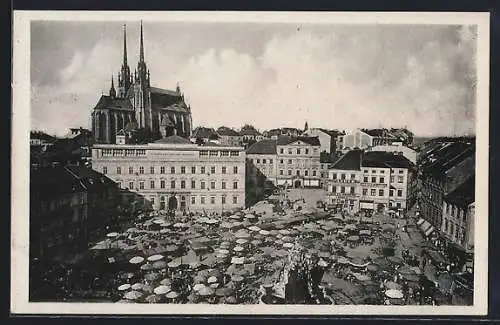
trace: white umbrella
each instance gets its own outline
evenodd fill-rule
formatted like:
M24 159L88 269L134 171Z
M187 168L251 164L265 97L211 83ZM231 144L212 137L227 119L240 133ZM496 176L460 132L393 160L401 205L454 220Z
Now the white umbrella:
M144 260L144 258L139 256L136 256L132 258L129 261L129 263L134 264L138 264L143 262Z
M285 242L287 243L283 243L283 247L286 248L293 248L294 246L294 244L293 243Z
M209 284L212 283L216 283L217 281L217 277L213 276L212 276L210 277L209 277L207 281Z
M164 258L164 256L160 254L158 254L150 256L146 259L151 262L158 261Z
M241 246L237 246L233 248L234 251L239 252L243 251L245 249Z
M154 293L159 295L164 294L170 291L172 289L169 286L161 285L159 286L154 289Z
M225 249L220 249L219 248L218 253L223 255L228 254L229 254L229 251Z
M133 300L140 298L142 295L143 294L137 291L130 291L126 293L125 294L124 296L126 299Z
M131 288L131 285L129 284L122 284L124 285L120 285L118 288L119 291L125 291Z
M246 214L245 217L245 219L252 219L256 218L255 215L251 214Z
M248 228L251 232L252 231L259 232L261 229L259 227L255 226L252 226Z
M241 219L240 218L240 216L236 215L232 215L228 218L232 219L237 220Z
M108 233L106 236L109 238L113 238L118 236L120 235L116 232L110 232L112 233Z
M173 299L178 297L179 295L178 293L174 291L171 291L166 294L166 298Z
M259 234L266 236L270 234L270 232L266 230L261 230L260 229Z
M238 238L240 239L236 240L236 243L240 245L244 244L248 242L248 240L243 238Z
M157 219L152 221L154 222L152 223L158 224L159 225L164 223L166 221L163 220Z
M202 288L206 286L205 285L200 283L196 284L195 284L193 288L194 291L198 291Z
M232 257L231 262L233 264L244 264L244 257Z
M399 290L391 289L389 291L388 289L385 293L386 296L393 299L400 299L404 297L403 293Z
M141 283L136 283L132 285L131 288L131 289L136 290L141 290L143 288L143 284Z

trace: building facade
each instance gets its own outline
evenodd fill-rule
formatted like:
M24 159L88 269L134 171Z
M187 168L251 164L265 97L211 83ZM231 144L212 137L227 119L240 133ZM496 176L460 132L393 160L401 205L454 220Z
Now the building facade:
M93 168L105 174L119 184L121 188L140 195L151 208L159 210L174 210L190 212L201 212L205 211L218 212L244 207L245 201L245 153L242 147L230 147L206 145L196 145L185 139L174 135L146 145L95 145L93 151Z
M358 129L346 133L342 138L342 150L361 149L365 149L369 147L373 146L373 137L366 133Z
M191 107L185 103L183 94L178 85L176 90L171 90L154 87L151 84L150 72L145 61L142 21L141 24L139 60L133 75L130 70L127 59L126 30L124 26L123 53L123 59L120 71L118 75L118 86L116 90L113 77L108 95L102 95L92 112L92 132L95 143L115 143L116 134L123 129L127 129L127 126L134 125L134 128L150 130L154 134L163 133L161 129L161 122L167 119L174 127L176 134L186 138L190 137L192 129Z
M219 142L221 145L230 146L241 146L242 144L242 139L239 133L233 129L226 127L222 126L217 129L217 133L219 137Z
M113 223L117 216L117 197L118 189L115 183L103 175L85 167L75 166L57 166L32 170L30 177L30 254L32 258L54 258L58 255L74 252L86 247L89 241L104 232L106 226Z
M417 162L417 151L404 145L401 141L396 143L384 145L377 145L367 149L370 151L380 151L403 155L403 156L414 164L418 163Z
M318 137L321 146L319 151L331 154L336 151L336 132L328 130L319 128L310 128L312 129L307 129L304 133L305 136Z
M364 152L360 150L351 150L335 163L329 171L328 189L329 195L329 205L354 213L361 211L371 213L375 211L380 212L391 210L403 213L415 202L415 183L416 173L413 164L402 156L383 152Z

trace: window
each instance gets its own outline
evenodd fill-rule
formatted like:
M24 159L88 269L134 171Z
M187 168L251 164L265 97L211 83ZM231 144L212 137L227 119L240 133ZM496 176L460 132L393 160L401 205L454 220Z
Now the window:
M380 173L383 174L386 172L383 170L381 170Z
M141 166L139 168L139 174L144 174L144 168L145 167Z
M263 164L266 164L267 162L266 158L265 160L264 158L262 161Z
M397 202L396 205L397 208L401 208L401 203L399 202Z
M362 195L364 196L368 195L368 189L364 188L362 190Z
M404 172L404 170L399 170L399 172L398 170L399 174L403 174Z
M154 166L151 166L150 169L150 174L154 174L155 173L155 169Z
M139 183L139 189L143 190L144 188L144 182L142 181L140 182Z
M372 183L376 183L376 177L371 177L371 181Z
M171 174L175 174L175 168L173 165L171 168Z
M225 190L226 188L226 183L227 182L223 181L221 183L221 188Z
M335 181L337 178L337 174L336 173L332 173L332 176Z
M191 174L195 174L196 172L196 168L197 167L193 166L191 168Z
M221 198L221 202L222 204L226 204L226 197L223 195Z
M175 189L176 183L174 179L172 182L171 180L171 189Z
M291 176L292 174L292 170L288 170L288 176Z
M385 182L385 178L384 177L380 177L379 181L380 183L384 183Z
M375 189L371 189L370 191L370 195L373 196L377 195L376 194L376 190Z
M354 180L355 178L355 174L351 174L350 176L351 180Z
M395 179L395 176L391 175L390 178L390 182L393 183L394 183Z
M308 170L305 170L304 173L305 176L308 176Z
M269 159L269 164L273 164L273 159Z
M300 149L296 149L296 152L299 156L301 152L301 150Z
M345 174L341 174L341 179L344 180L346 179L346 175Z
M122 183L119 181L117 182L118 188L121 188L122 187Z
M134 182L129 182L129 189L134 189Z
M345 193L345 188L343 185L340 189L340 193Z
M165 168L166 167L162 166L160 168L160 174L165 174Z
M234 157L235 156L239 156L239 151L231 151L230 154L230 156Z
M201 167L200 172L202 173L200 174L205 174L205 167L203 167L205 166Z
M233 169L233 174L237 174L238 172L238 166L234 166Z
M284 175L284 170L280 170L279 173L280 175Z
M284 162L284 160L282 159L280 159L280 164L283 164Z
M222 174L226 174L226 168L224 165L221 169Z
M384 190L382 189L380 189L378 194L380 195L378 196L384 196Z
M363 182L368 183L368 178L366 175L363 179Z
M201 198L201 204L205 204L205 198L203 195Z
M394 191L392 188L389 193L389 196L392 196L390 197L394 196Z
M152 180L150 182L150 188L153 189L155 188L155 182L156 181Z
M376 170L373 170L370 172L375 173L376 173Z
M306 147L305 152L306 155L309 154L309 148L308 150Z
M233 189L238 189L238 182L233 182Z
M233 196L233 204L237 204L238 202L238 197L237 196Z
M185 166L181 166L181 174L185 174L186 173L186 169Z
M292 149L288 149L288 154L291 155L292 153Z
M404 177L402 176L398 176L398 183L403 183L404 181Z
M398 190L397 191L397 196L400 197L402 196L402 190L400 189Z
M181 180L181 189L185 189L185 184L186 186L185 181L185 180Z
M296 170L296 175L299 176L300 176L300 170Z
M119 174L121 174L121 167L117 167L116 169L116 173Z
M368 170L365 170L362 172L367 173L368 173Z
M203 181L201 181L200 186L201 189L205 189L205 182Z
M215 174L216 173L216 169L213 165L210 170L211 175L212 174Z
M211 181L210 186L211 189L215 189L216 188L215 185L216 184L215 181Z
M103 174L107 174L107 166L103 166Z
M152 206L156 205L155 204L155 202L154 197L151 197L150 200Z
M193 196L191 198L191 204L196 204L196 198L197 197Z
M350 193L353 194L355 193L355 188L353 187L350 188Z
M218 156L218 151L210 151L210 155L211 157L214 156Z
M133 174L134 172L133 171L133 167L129 167L129 174Z
M280 148L280 154L284 154L284 149L282 148Z
M313 176L316 176L316 170L313 170L312 173ZM323 176L322 175L322 177L323 177Z
M215 197L213 196L209 199L211 199L211 204L215 204Z
M221 156L227 157L228 155L229 157L229 151L225 150L223 151L221 151Z
M250 159L250 163L254 164L253 163L253 159Z
M335 193L337 192L337 187L335 186L332 187L332 192Z
M290 159L288 159L288 164L292 164L292 160Z

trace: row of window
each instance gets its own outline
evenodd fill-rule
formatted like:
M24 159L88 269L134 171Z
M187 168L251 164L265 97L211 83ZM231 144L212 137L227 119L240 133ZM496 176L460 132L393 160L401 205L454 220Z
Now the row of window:
M291 169L287 170L287 174L288 176L292 176L293 172L294 171L290 170ZM309 176L309 171L304 169L303 176ZM302 176L300 170L296 170L295 176ZM316 176L317 174L316 170L312 170L312 176ZM284 174L284 170L280 170L279 173L280 176L283 176Z
M332 188L332 192L335 193L344 193L355 194L355 187L347 187L343 186L339 187L333 186ZM398 197L402 197L403 195L403 191L398 189L396 193L391 189L389 193L390 196L394 196L395 193ZM377 189L370 189L369 195L372 196L377 196ZM362 195L364 196L368 196L368 189L363 187L362 191ZM385 194L385 190L383 189L379 189L378 192L378 196L384 196Z
M232 157L236 157L240 155L240 153L239 151L231 150L232 151L227 150L223 150L219 151L215 150L200 150L199 152L199 156L202 157L208 157L206 156L215 157L219 157L217 156L223 157L227 157L231 156Z
M160 189L165 189L167 182L164 180L160 180L159 184L154 180L149 180L149 189L155 189L158 184ZM216 182L212 181L208 183L204 181L200 181L200 185L199 189L217 189ZM185 180L181 180L179 183L179 189L187 189L187 184ZM138 181L138 189L141 190L145 189L146 181ZM220 189L224 190L229 189L226 181L222 181L220 185ZM176 189L178 182L173 179L170 183L170 189ZM128 189L135 189L135 181L129 181L128 184ZM192 180L190 185L190 189L196 189L196 181ZM232 185L232 189L238 189L238 182L234 181ZM122 187L122 181L117 181L119 187Z
M301 164L304 165L310 162L311 160L306 159L301 161L302 160L297 159L296 162L297 164ZM287 164L291 164L295 161L292 159L287 159ZM279 162L279 164L285 164L285 160L284 159L280 159ZM314 164L312 164L314 168L317 168L317 165L313 163Z
M373 169L372 168L371 173L375 173L379 172L380 174L384 174L386 170L382 169L379 170ZM405 170L401 169L399 170L398 171L399 174L403 174ZM369 170L368 169L364 169L363 172L365 173L369 173ZM393 172L395 172L394 170Z
M466 220L466 213L461 209L460 209L454 205L444 203L446 206L445 210L447 214L456 219L462 219L463 222L467 221Z
M453 223L445 219L445 224L444 231L453 237L454 236L459 243L464 244L465 244L465 230L461 228Z
M304 148L304 150L300 149L302 148L297 148L294 150L293 148L289 148L286 150L284 149L286 148L280 148L280 154L285 154L285 152L287 152L287 154L291 155L295 153L295 154L299 155L303 153L303 154L308 155L310 152L309 148ZM317 153L319 149L315 148L313 150L314 153Z
M267 164L265 163L273 164L273 159L255 159L255 163L260 164L262 160L262 164ZM253 163L254 163L254 159L250 159L250 162Z
M334 180L339 179L344 180L349 179L346 177L350 176L349 180L355 180L357 175L353 174L347 175L343 173L339 174L333 173L332 177L333 177ZM377 183L377 177L372 175L371 179L367 176L363 176L363 182L365 183L369 183L370 181L371 180L371 183ZM398 183L403 183L404 181L404 176L398 176ZM385 183L385 177L379 177L378 179L381 184ZM395 182L395 176L391 175L390 178L390 182L393 183Z
M103 157L110 156L145 156L146 154L146 150L144 149L102 149L102 155Z
M190 201L192 205L197 204L198 201L200 205L201 204L216 204L216 196L204 197L206 196L200 196L199 198L195 196L191 196ZM220 199L220 204L228 204L227 196L226 195L222 195L219 199ZM238 200L238 196L234 195L233 197L232 195L232 204L238 204L239 198ZM164 206L165 202L165 197L163 196L161 197L160 198L160 205ZM150 200L151 204L154 205L155 203L155 199L153 196ZM181 197L181 202L185 200L185 197Z
M166 174L166 167L162 165L159 169L160 174ZM138 170L138 174L145 174L145 168L141 165ZM199 167L200 174L205 174L207 170L205 166ZM116 174L122 174L122 167L117 165L116 170ZM156 169L153 165L149 169L149 174L155 174ZM170 174L176 174L177 169L173 165L170 169ZM181 165L180 170L180 174L186 174L186 167ZM210 169L210 174L216 174L216 166L211 166ZM221 170L221 174L227 174L227 167L222 165ZM108 167L103 165L102 170L103 174L108 174ZM128 169L128 174L134 174L134 167L130 166ZM196 174L196 170L197 170L196 166L191 166L191 174ZM237 166L233 166L233 174L237 174L239 170Z

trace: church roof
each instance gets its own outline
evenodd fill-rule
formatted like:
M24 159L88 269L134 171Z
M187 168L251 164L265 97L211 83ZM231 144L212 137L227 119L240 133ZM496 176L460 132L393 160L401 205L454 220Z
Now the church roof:
M173 135L171 136L157 140L153 143L170 144L192 144L190 141L186 139L176 135Z
M152 94L156 94L167 95L174 97L176 97L181 98L181 94L177 92L172 90L164 89L156 87L150 87L150 90Z
M133 106L128 98L119 98L113 97L106 95L102 95L95 107L94 109L110 109L125 110L129 111L133 110Z

